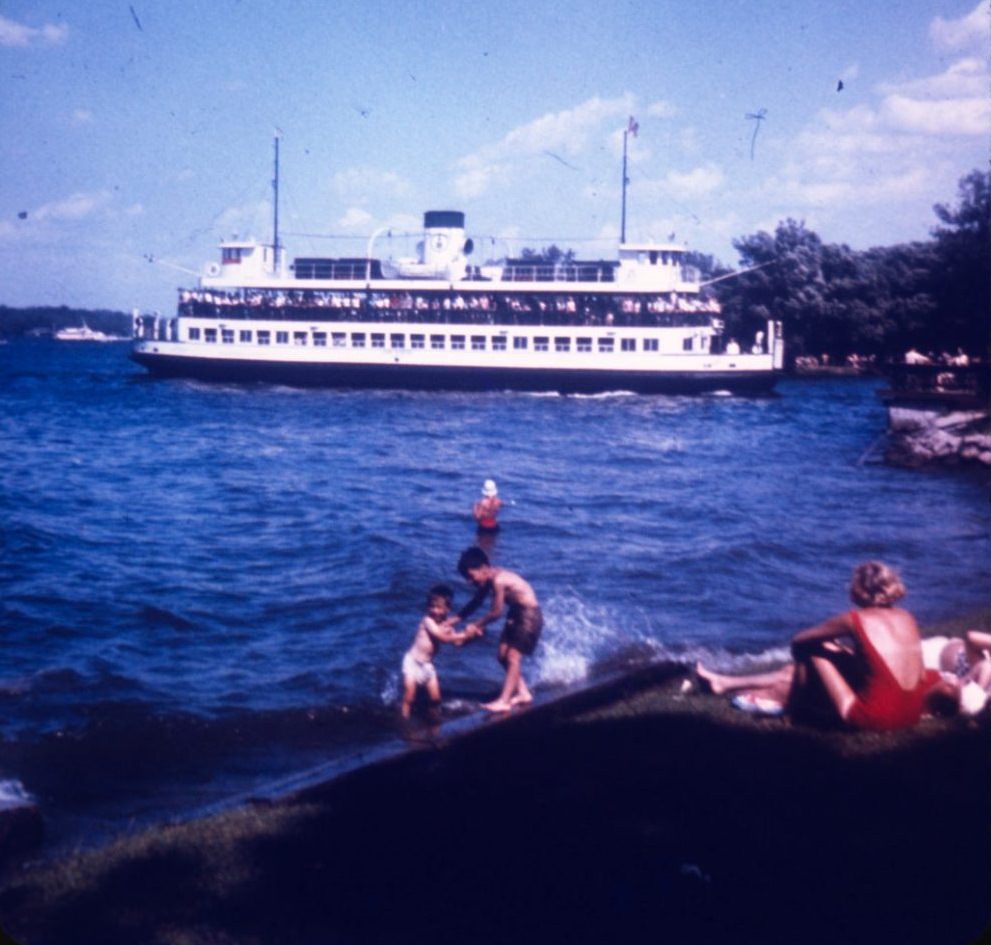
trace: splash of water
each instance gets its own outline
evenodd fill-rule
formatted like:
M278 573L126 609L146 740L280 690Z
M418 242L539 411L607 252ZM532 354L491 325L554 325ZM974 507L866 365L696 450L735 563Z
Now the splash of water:
M545 607L545 627L536 667L536 680L540 683L555 686L576 684L588 679L593 670L607 660L611 663L636 651L642 659L645 650L659 654L661 647L637 614L632 621L629 615L620 614L606 604L589 604L573 592L551 596Z
M33 803L34 799L21 782L16 780L4 780L0 782L0 808L18 806L29 803Z
M639 612L618 612L608 606L588 603L572 592L550 597L545 608L545 628L536 662L535 681L545 686L569 686L585 682L598 670L613 668L619 670L648 662L672 662L692 666L699 661L722 672L745 674L778 666L791 659L787 646L775 646L756 652L738 653L719 646L690 644L660 639L659 629L647 615Z

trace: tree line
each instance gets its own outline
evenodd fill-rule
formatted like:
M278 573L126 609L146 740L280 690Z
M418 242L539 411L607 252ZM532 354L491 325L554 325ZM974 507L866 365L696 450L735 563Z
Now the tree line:
M976 170L959 180L959 202L954 208L939 204L933 208L938 221L929 240L856 251L845 245L825 243L802 222L788 219L780 223L773 234L763 231L733 240L745 272L737 275L711 255L687 252L685 262L697 268L722 306L727 336L749 341L771 318L782 321L789 358L827 355L832 363L842 363L851 353L881 360L899 359L910 347L937 354L961 349L973 357L987 357L991 329L991 260L989 174ZM553 245L542 251L522 249L521 259L538 263L571 262L575 254Z
M71 308L67 306L41 306L14 308L0 305L0 337L16 337L30 335L49 335L63 328L86 325L92 329L111 335L130 336L132 329L132 318L128 313L110 310L87 310Z
M845 245L825 243L802 223L789 218L778 225L773 235L763 231L733 241L744 268L750 271L711 285L722 306L728 335L749 338L770 318L781 320L790 357L827 355L834 363L854 354L897 360L910 348L939 353L961 349L973 357L987 357L991 329L991 241L989 237L991 174L976 170L959 180L957 206L935 205L937 221L929 240L854 251ZM690 254L706 280L730 271L705 255Z

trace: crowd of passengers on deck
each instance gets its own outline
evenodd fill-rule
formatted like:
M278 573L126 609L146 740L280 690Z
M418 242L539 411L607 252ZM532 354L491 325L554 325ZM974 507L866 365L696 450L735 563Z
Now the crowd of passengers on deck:
M313 290L281 290L249 289L234 291L200 289L180 291L179 314L183 316L289 320L300 319L495 324L647 325L656 326L693 324L692 315L702 324L719 311L717 300L676 294L643 296L594 296L514 294L461 293L425 294L402 293L324 292Z

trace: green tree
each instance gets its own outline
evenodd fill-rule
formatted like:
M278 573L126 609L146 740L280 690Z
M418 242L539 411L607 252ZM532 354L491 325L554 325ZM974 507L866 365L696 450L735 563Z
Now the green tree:
M781 320L792 354L822 353L825 335L825 286L822 269L823 245L818 235L805 228L804 223L789 219L779 224L773 237L765 231L734 241L744 268L754 270L720 283L717 287L724 311L728 335L747 339L769 319Z
M535 250L525 247L520 254L520 259L529 263L538 264L555 265L559 263L572 263L575 258L575 252L571 250L561 250L555 243L542 250Z
M701 282L706 282L728 274L732 271L714 256L696 251L687 251L684 255L683 261L686 266L691 266L698 270Z
M987 351L991 332L991 237L988 230L991 225L991 174L975 170L961 180L958 186L959 203L955 209L938 203L933 209L942 224L933 230L936 246L936 261L939 268L937 294L940 307L940 328L944 347L959 346L973 353Z
M939 346L938 303L934 292L935 244L916 242L872 249L860 254L863 266L871 279L876 292L871 300L869 317L878 327L877 337L869 351L888 357L899 357L911 347L928 350Z

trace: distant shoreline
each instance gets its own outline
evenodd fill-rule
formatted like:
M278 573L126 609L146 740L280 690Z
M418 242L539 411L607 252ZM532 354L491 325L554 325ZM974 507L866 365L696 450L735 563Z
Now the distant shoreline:
M55 332L65 328L87 326L91 329L118 336L123 340L130 339L133 331L133 320L131 314L115 310L99 309L95 310L74 308L66 306L37 306L17 308L0 305L0 338L8 339L53 336Z
M817 366L794 366L786 374L804 378L813 377L881 377L884 373L875 367L864 367L845 365L821 365Z

